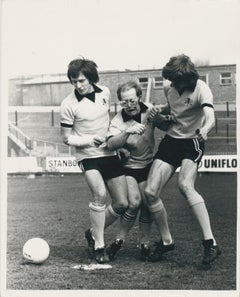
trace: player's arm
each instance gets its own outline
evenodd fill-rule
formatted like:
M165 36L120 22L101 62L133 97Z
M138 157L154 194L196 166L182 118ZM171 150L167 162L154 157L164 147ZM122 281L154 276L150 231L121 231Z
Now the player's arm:
M154 107L150 112L150 119L153 123L153 125L161 130L166 131L169 129L170 125L176 121L174 116L175 115L171 114L170 104L169 106L168 100L167 102ZM167 100L167 94L170 87L170 83L169 81L165 81L164 84L164 94Z
M62 127L61 125L61 134L63 142L68 145L75 146L83 148L88 147L93 145L93 136L81 136L73 135L72 132L72 128L68 127Z
M210 89L206 83L202 82L201 86L201 91L200 95L199 102L203 111L204 121L202 127L196 130L199 130L197 134L198 139L201 141L201 140L206 141L207 139L208 134L214 126L215 124L215 117L213 103L213 97L212 93Z
M148 116L150 120L155 118L156 116L160 114L161 115L166 115L170 114L170 108L168 103L164 103L166 104L157 105L159 106L154 106L150 109L149 114Z
M198 138L200 141L202 140L206 141L207 139L208 134L215 125L215 117L214 110L213 106L207 105L202 107L203 109L204 116L205 120L203 125L201 129L197 129L196 133Z
M149 120L153 123L153 126L158 128L161 130L166 131L168 130L170 125L175 122L175 118L174 115L170 114L169 115L170 110L169 105L167 102L166 104L158 106L159 107L153 106L149 112L149 117L148 115Z
M130 134L125 131L124 131L119 134L115 136L110 136L107 141L107 145L110 150L116 150L123 147L125 144Z
M145 130L145 125L138 123L136 123L136 124L130 127L116 135L112 136L109 137L107 141L107 146L108 146L110 150L115 150L123 147L126 143L129 136L129 135L134 134L136 134L141 135Z
M153 125L159 129L163 131L167 131L171 125L175 122L176 122L175 118L173 114L164 115L159 113L153 120Z
M80 148L84 148L94 146L99 147L105 140L104 138L96 135L87 135L83 136L73 135L72 132L72 128L68 127L61 127L61 134L63 142L68 145L75 146L76 146Z

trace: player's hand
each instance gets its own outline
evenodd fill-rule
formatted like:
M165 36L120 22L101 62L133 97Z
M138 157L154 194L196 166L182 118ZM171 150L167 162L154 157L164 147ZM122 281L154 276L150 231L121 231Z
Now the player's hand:
M155 117L154 121L154 125L158 128L163 131L167 131L171 126L172 124L176 122L175 116L172 114L164 115L160 113Z
M101 145L105 142L105 138L100 136L94 136L93 141L95 147L99 147Z
M128 128L127 127L126 133L131 134L136 134L140 135L144 133L146 129L145 125L138 123L137 123L132 126Z
M195 132L197 136L198 141L201 142L205 142L207 139L207 134L208 133L204 132L204 130L197 129Z
M119 148L117 152L119 157L121 160L121 161L125 161L129 159L130 155L130 153L127 149L123 148Z
M159 112L160 111L158 107L154 106L150 109L150 110L148 114L148 119L151 120L156 117Z

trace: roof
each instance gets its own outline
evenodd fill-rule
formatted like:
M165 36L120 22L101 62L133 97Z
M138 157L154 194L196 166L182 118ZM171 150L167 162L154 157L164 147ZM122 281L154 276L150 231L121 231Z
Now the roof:
M69 81L66 73L61 73L59 74L47 74L37 75L29 79L26 79L22 78L22 84L25 85L45 84L54 83L68 83ZM118 75L122 73L126 74L127 73L136 73L157 72L161 72L163 68L158 68L160 69L153 69L133 70L126 69L125 71L115 70L99 71L99 75L102 76L100 75L118 74ZM197 69L216 68L235 68L236 70L236 64L225 64L221 65L214 65L198 66Z

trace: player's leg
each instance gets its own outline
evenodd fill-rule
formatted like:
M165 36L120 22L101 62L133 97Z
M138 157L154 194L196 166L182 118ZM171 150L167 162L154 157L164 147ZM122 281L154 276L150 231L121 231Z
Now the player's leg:
M144 192L147 198L148 206L149 204L149 209L153 216L155 223L156 221L157 228L162 239L165 244L168 244L172 242L172 238L169 230L168 223L167 214L164 206L160 196L163 188L175 172L175 168L171 165L159 159L155 159L149 173L145 190Z
M125 175L121 175L113 178L106 179L106 185L112 200L111 202L106 209L105 216L105 228L106 228L114 222L123 215L128 206L127 188L127 184Z
M93 201L89 203L90 213L90 219L93 231L95 243L94 242L95 258L99 263L103 263L108 261L108 257L104 253L104 245L105 247L104 238L105 212L106 194L106 190L103 178L102 177L98 170L93 169L91 170L87 170L84 174L86 180L91 191L93 197Z
M120 221L120 228L115 240L107 249L107 253L108 253L110 259L113 259L117 252L119 251L123 244L129 231L133 227L138 211L140 205L141 197L136 180L132 177L130 176L126 176L127 186L127 191L128 203L128 207L123 214ZM115 185L113 185L114 190L118 186L119 188L119 183Z
M174 249L174 245L172 237L169 229L168 222L168 218L166 210L160 197L163 188L175 172L175 167L161 160L155 159L152 166L147 180L147 184L144 192L146 196L150 212L151 212L157 227L160 236L160 240L155 249L151 254L149 258L150 261L156 261L161 259L162 254L166 252Z
M208 264L207 262L211 262L221 253L216 243L216 241L213 235L210 222L209 216L204 200L200 194L196 191L195 187L195 183L197 175L197 163L189 159L184 159L179 173L179 177L178 182L180 191L186 199L193 212L199 223L203 234L203 244L206 251L206 256L203 260L203 263Z
M197 175L197 164L192 161L193 160L187 159L182 160L182 165L179 174L178 182L180 191L187 200L188 203L196 217L197 218L202 230L204 239L213 239L213 234L211 229L210 222L207 210L204 201L202 197L195 189L195 183Z
M113 156L111 157L103 158L102 163L102 170L104 179L109 192L111 197L111 203L107 207L105 213L105 229L110 225L120 217L121 217L124 212L128 207L127 190L127 184L125 174L118 156Z
M119 237L124 240L125 240L126 236L131 228L132 228L135 222L137 216L141 201L141 194L139 190L138 184L135 178L131 176L126 176L128 192L128 207L124 213L121 219Z
M151 230L153 219L151 212L149 210L148 206L144 192L144 190L146 186L146 181L142 181L144 182L139 183L139 187L141 194L142 199L141 200L140 210L139 221L139 241L140 255L140 259L144 261L148 260L148 259L150 252L150 240Z

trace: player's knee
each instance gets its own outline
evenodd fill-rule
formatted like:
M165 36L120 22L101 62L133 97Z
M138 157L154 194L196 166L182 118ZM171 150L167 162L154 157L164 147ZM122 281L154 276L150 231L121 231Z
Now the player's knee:
M150 205L157 201L158 199L158 198L156 194L155 193L152 188L147 186L144 190L144 193L146 197L146 201L148 205Z
M184 196L188 196L194 191L194 187L187 181L183 179L179 179L178 183L178 187L180 191Z
M97 204L102 205L106 203L106 196L98 196L96 197L95 195L94 200L94 202Z
M129 200L129 203L128 208L130 209L134 209L138 210L140 208L141 202L141 197L137 196L136 195L133 199L132 198L130 202Z
M98 193L94 193L93 196L95 202L99 204L105 204L106 202L106 200L107 196L106 191L99 191Z
M121 201L123 202L119 202L112 205L112 207L115 213L119 215L122 215L128 208L128 202L126 201Z
M139 208L140 208L140 204L136 203L131 203L130 205L129 203L128 211L133 212L138 212Z

